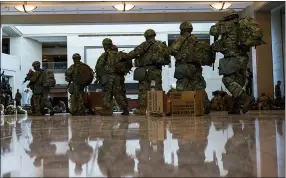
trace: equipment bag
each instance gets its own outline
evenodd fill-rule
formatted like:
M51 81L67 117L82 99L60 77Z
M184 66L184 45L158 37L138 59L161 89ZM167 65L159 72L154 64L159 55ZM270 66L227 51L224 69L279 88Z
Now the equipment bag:
M219 75L230 75L237 72L241 67L236 58L222 58L221 60L220 58L219 65Z
M88 85L92 82L94 78L94 74L93 69L91 69L88 65L84 63L80 63L75 66L76 74L76 78L75 83L81 85L87 86Z
M245 17L247 18L241 18L239 21L239 31L238 35L240 43L241 44L242 44L249 47L258 46L264 43L262 39L263 37L263 31L262 29L257 22L257 21L250 17Z
M134 71L134 78L133 79L137 81L141 81L146 80L144 79L148 76L147 75L146 71L144 67L138 67L140 68L136 68Z

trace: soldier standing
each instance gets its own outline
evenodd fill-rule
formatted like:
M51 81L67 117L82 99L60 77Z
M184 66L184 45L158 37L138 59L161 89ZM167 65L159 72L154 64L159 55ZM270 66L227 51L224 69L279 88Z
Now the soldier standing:
M50 87L55 86L55 80L53 74L53 73L48 72L40 68L40 64L41 65L39 61L36 61L32 63L32 65L35 71L29 76L28 80L30 80L30 82L27 87L30 88L33 92L32 98L31 99L32 115L37 115L35 116L41 115L45 115L45 109L43 108L47 107L50 111L50 115L54 115L54 110L51 104L48 99L48 95L50 92ZM52 77L48 77L50 76L50 73Z
M15 96L16 106L21 106L21 102L22 96L20 92L19 93L19 89L17 89L17 92Z
M224 21L220 22L211 27L210 31L210 35L214 36L217 39L221 36L220 40L215 40L215 43L212 44L212 47L215 52L221 52L224 56L224 58L220 59L219 68L219 74L223 76L222 81L227 89L231 93L234 100L233 104L228 114L240 114L240 105L243 104L243 113L246 113L248 110L248 106L252 98L248 96L243 88L245 81L245 75L247 67L249 60L247 53L250 49L250 47L255 46L262 44L262 40L263 34L262 30L254 19L248 18L240 19L238 13L232 9L230 9L225 12L224 17ZM251 31L255 28L255 32ZM249 27L244 29L243 27Z
M159 91L162 90L162 66L170 64L170 60L169 51L167 45L164 43L155 39L156 34L153 29L149 29L144 32L144 36L146 41L137 46L133 51L129 52L126 58L129 60L135 58L135 67L137 67L134 72L134 80L139 81L139 94L138 98L140 103L140 107L133 113L140 115L146 115L147 97L147 91L151 91L151 87L154 89Z
M87 65L81 62L81 56L77 53L76 53L72 56L74 64L70 66L67 70L65 74L65 78L67 82L69 82L68 90L69 90L71 100L71 104L70 113L73 115L79 116L82 115L86 115L83 100L84 88L89 85L92 81L94 77L93 74L93 70Z
M118 51L118 48L114 45L113 44L111 39L107 38L105 38L102 42L103 47L105 51L99 58L95 68L97 77L96 83L100 82L103 89L104 95L104 105L103 110L99 113L102 115L112 115L113 111L113 96L115 97L116 101L121 108L123 110L122 115L129 115L128 105L126 95L125 83L123 82L125 81L124 76L126 74L124 71L120 72L120 68L116 67L120 62L121 64L120 59ZM124 70L124 66L122 66L123 71Z
M174 76L177 80L176 85L176 89L179 91L186 91L205 90L206 86L206 83L202 74L202 60L193 56L196 54L195 49L198 40L195 36L191 34L193 30L192 22L188 21L184 21L180 26L180 32L181 36L175 41L169 49L171 53L176 59L175 65L176 67ZM204 113L209 114L211 110L210 102L208 98L207 93L205 93L205 99L204 103L205 107Z

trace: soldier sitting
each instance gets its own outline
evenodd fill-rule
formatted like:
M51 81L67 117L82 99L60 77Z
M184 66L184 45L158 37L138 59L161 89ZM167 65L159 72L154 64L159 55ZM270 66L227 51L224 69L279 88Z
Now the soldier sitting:
M272 109L272 105L273 103L270 97L266 96L265 92L264 94L263 92L260 97L259 97L257 101L258 105L258 109L260 110L267 109Z

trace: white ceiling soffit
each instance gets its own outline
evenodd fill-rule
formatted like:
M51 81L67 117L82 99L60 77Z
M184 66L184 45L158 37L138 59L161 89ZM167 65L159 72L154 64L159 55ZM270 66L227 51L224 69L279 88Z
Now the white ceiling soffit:
M39 37L35 36L33 37L28 37L30 38L37 41L41 43L51 43L49 42L58 43L67 42L67 37L65 36L49 36Z
M31 37L38 36L36 37L45 36L60 36L77 35L81 35L116 34L143 34L146 29L150 28L154 29L158 33L167 33L165 34L175 33L179 32L180 23L171 23L167 24L133 24L99 25L68 25L46 26L15 26L23 35L25 37ZM209 28L215 23L193 23L194 32L209 33Z
M113 8L112 6L122 2L91 2L85 1L87 2L28 2L28 5L34 5L38 7L30 14L92 14L101 14L124 13ZM178 1L168 2L144 2L128 2L135 5L135 7L129 11L126 12L131 13L161 13L184 12L215 12L209 5L214 2L182 2ZM1 2L1 15L26 15L26 13L19 12L13 7L21 4L24 2ZM231 8L236 9L234 10L240 11L246 7L252 4L252 2L231 2L232 4Z

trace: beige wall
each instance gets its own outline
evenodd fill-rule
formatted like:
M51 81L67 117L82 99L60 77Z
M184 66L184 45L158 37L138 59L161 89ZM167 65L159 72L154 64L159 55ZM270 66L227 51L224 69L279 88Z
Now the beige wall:
M255 12L255 17L258 22L263 30L264 34L264 38L263 38L266 43L266 44L257 47L256 50L256 62L257 82L257 91L258 97L261 93L265 92L267 96L273 97L273 70L272 53L272 49L271 28L271 19L270 12Z

